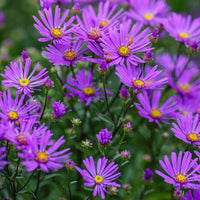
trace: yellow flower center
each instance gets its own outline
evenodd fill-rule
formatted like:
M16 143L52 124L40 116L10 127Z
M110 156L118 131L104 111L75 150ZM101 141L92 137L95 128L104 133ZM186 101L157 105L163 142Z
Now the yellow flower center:
M122 46L118 48L118 54L121 56L125 57L129 56L130 52L130 49L126 46Z
M73 51L67 51L66 53L65 51L64 58L64 59L68 61L72 61L75 60L75 59L77 56L75 52Z
M100 23L100 28L102 28L106 26L107 25L109 21L107 20L105 20Z
M39 151L36 155L36 159L38 162L45 163L48 161L49 156L47 152L45 151Z
M16 139L21 145L26 145L27 144L25 134L21 134L17 136Z
M102 183L103 182L103 178L101 176L97 175L96 175L94 179L96 184Z
M144 18L148 21L149 21L155 16L153 15L154 14L148 13L144 15Z
M197 142L199 139L197 134L193 133L189 133L187 137L188 140L192 142Z
M25 79L20 79L19 82L21 86L27 86L30 82L28 79L24 78Z
M55 38L55 39L59 39L62 38L63 34L61 30L58 28L53 28L51 31L51 36Z
M88 37L91 39L98 40L101 36L101 30L97 28L91 28L88 32Z
M8 115L9 119L13 121L13 120L17 120L19 116L17 115L19 114L13 111L11 111Z
M157 109L153 109L150 114L152 118L158 119L162 116L161 112Z
M95 88L94 88L87 87L83 89L83 93L87 96L93 96L95 92Z
M113 60L105 57L105 61L108 63L109 63ZM104 54L104 55L113 56L111 54L105 53Z
M185 39L189 39L191 37L186 33L184 32L180 32L179 35L180 39L184 40Z
M198 114L200 114L200 107L197 111Z
M190 85L186 83L187 84L178 84L178 88L184 93L190 93L191 89L191 86Z
M175 181L179 183L186 183L187 181L187 176L185 175L179 174L175 176Z
M136 78L133 82L133 85L136 87L142 88L146 85L145 84L143 81L139 80L136 80Z

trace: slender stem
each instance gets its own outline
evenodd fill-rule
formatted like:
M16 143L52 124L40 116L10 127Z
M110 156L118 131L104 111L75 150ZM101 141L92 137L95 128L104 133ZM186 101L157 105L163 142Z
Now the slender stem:
M45 97L45 101L44 106L40 119L41 122L42 119L46 108L47 102L48 92L48 88L46 91Z
M132 98L130 101L130 102L125 110L123 115L122 118L126 118L125 117L130 107L133 103L135 96L134 94ZM117 121L120 121L119 125L115 127L115 128L112 134L113 136L114 137L117 132L120 128L123 122L119 120Z
M14 182L13 181L3 170L1 172L10 182Z
M106 102L107 110L114 125L116 128L116 124L112 115L110 111L109 104L108 103L108 99L105 86L105 77L103 74L103 86L105 98Z
M123 145L123 141L124 139L126 134L124 133L119 143L118 144L118 145L111 159L112 161L114 157L119 149L119 148L121 145L122 143Z
M70 185L70 170L68 170L68 174L67 179L68 179L67 183L68 185L69 199L72 200L71 190Z
M72 65L71 63L70 67L73 75L74 80L76 80L76 79L73 66Z
M34 193L37 198L38 189L39 191L39 186L41 182L40 177L41 173L41 169L38 174L37 183L36 188Z
M144 185L142 185L142 189L139 197L138 200L142 200L143 199L146 188L146 186Z
M117 92L113 98L110 104L109 105L110 108L112 105L116 100L119 95L119 91L121 88L123 84L121 83L117 91Z
M25 188L30 181L36 171L37 170L33 171L31 175L26 182L17 192L17 193Z

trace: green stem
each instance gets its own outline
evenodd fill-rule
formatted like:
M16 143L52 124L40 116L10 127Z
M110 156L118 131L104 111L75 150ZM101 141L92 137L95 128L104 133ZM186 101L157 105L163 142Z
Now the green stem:
M125 117L130 107L133 103L135 96L134 94L132 98L130 101L130 102L125 110L123 115L122 118L126 118ZM117 125L119 126L116 126L112 134L114 138L114 136L115 136L117 132L120 128L123 122L119 120L117 120L121 122Z
M71 70L74 80L76 80L76 79L73 66L72 67L72 63L70 66Z
M41 169L38 174L37 183L36 188L34 194L37 198L38 189L39 191L39 186L41 182L40 177L41 173Z
M144 194L146 189L146 186L144 185L142 185L142 189L139 197L138 200L142 200L144 198Z
M17 190L16 194L17 193L25 188L30 181L36 171L37 170L33 171L31 175L23 186L18 190Z
M108 99L105 86L105 77L103 74L103 86L105 98L106 102L107 110L112 121L115 127L116 127L116 124L112 115L110 111L109 104L108 103Z
M111 159L112 161L113 159L120 147L123 143L124 139L126 135L125 133L124 133L115 151Z
M46 91L45 97L45 101L44 106L40 119L41 122L42 119L46 108L47 102L48 92L48 88Z
M68 170L68 174L67 179L68 179L67 183L68 185L69 199L72 200L71 190L70 185L70 170Z

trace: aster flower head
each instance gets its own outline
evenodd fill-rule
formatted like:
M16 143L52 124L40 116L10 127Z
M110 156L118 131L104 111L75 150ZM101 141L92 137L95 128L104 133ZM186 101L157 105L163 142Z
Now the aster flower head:
M195 98L199 95L200 91L200 79L194 80L194 78L196 78L199 71L198 69L194 68L193 68L189 70L184 70L182 74L178 77L176 81L169 77L168 79L169 83L169 85L181 95L188 98Z
M200 175L196 172L200 169L200 165L197 165L196 161L197 163L198 158L192 159L192 155L193 154L188 151L183 154L182 151L180 151L177 158L177 156L175 152L171 152L171 163L167 156L164 157L164 162L161 160L159 160L160 165L167 174L167 175L157 170L155 172L164 179L165 182L169 184L173 184L176 188L180 189L181 187L183 188L198 189L200 186L199 182L200 180Z
M119 173L114 173L119 169L118 164L116 164L113 162L112 162L108 164L108 159L104 157L103 158L99 158L97 162L97 167L95 167L95 165L93 157L88 158L90 159L86 158L83 162L87 170L76 167L76 169L82 176L85 181L84 186L91 187L93 187L94 185L93 196L99 195L102 199L105 199L105 193L110 193L105 189L109 186L120 187L120 185L113 181L122 175L118 172Z
M168 33L169 31L169 35L177 40L177 41L186 43L186 44L192 41L200 42L200 22L199 18L195 19L192 22L192 18L191 15L185 16L175 13L171 13L165 21L164 23L165 29Z
M167 81L167 78L162 76L162 72L163 73L161 70L157 70L158 66L154 66L154 67L150 69L150 68L146 70L146 72L139 67L133 66L127 63L127 67L124 65L117 65L116 70L117 71L116 74L120 79L121 82L125 85L134 89L133 91L136 92L144 90L152 90L156 89L156 90L165 88L164 87L164 85Z
M63 164L66 163L66 162L71 154L72 153L66 153L71 149L67 148L63 150L59 151L56 150L66 141L63 138L63 136L58 139L55 143L52 143L51 140L52 135L50 131L46 129L45 130L41 132L41 130L34 132L36 133L32 135L32 138L27 140L27 141L29 148L23 149L21 153L18 153L18 156L25 160L21 162L22 165L27 167L26 170L28 172L34 171L35 169L39 167L44 172L48 173L51 171L49 170L56 171L66 166ZM40 137L38 137L38 134L40 134Z
M6 87L14 87L18 90L17 93L23 93L28 96L31 97L31 94L29 93L33 93L35 90L39 91L41 90L36 87L43 85L44 83L47 79L47 73L46 68L42 69L37 75L34 75L39 65L39 63L37 63L33 70L30 73L31 59L29 58L28 57L25 61L25 67L23 67L23 63L22 60L20 60L19 65L15 62L11 62L10 65L10 67L6 66L4 75L3 73L0 75L6 79L2 81L2 85Z
M39 38L38 41L42 42L46 42L47 41L52 40L55 42L60 42L64 41L68 38L68 34L71 33L71 29L68 29L70 25L71 25L75 18L74 16L69 19L66 23L64 22L67 16L68 16L69 10L66 10L60 20L61 8L58 7L60 6L56 6L55 11L54 18L54 22L53 19L52 9L51 8L47 10L48 9L44 9L44 15L42 11L38 11L39 14L42 21L42 23L37 17L33 16L33 17L36 23L34 26L40 33L43 37L44 36L43 38Z
M2 96L0 96L0 117L11 122L15 122L18 123L23 120L27 120L30 118L34 118L39 116L37 115L39 114L35 113L37 108L37 104L34 100L33 102L27 101L26 104L23 104L23 103L25 96L24 94L20 99L18 94L17 93L15 99L12 99L10 90L8 90L7 93L4 91Z
M94 98L100 101L104 101L101 99L105 97L104 96L103 92L100 91L100 89L93 86L93 81L92 72L90 69L88 72L88 76L87 78L84 70L80 70L76 76L76 81L71 77L69 77L67 81L67 85L65 85L66 88L71 91L72 95L80 97L79 102L86 101L86 106L88 106ZM107 94L109 95L113 94L111 92L107 90Z
M96 135L97 139L98 139L99 143L105 146L109 144L110 144L111 138L112 140L112 135L110 133L107 128L103 129L99 132L100 133Z
M27 141L31 139L32 137L32 133L35 134L36 129L38 134L40 129L40 133L41 131L45 131L47 128L42 125L37 128L33 126L37 123L36 118L30 118L30 119L25 121L21 121L20 126L16 127L15 127L11 124L8 125L9 129L6 131L5 138L7 140L11 143L15 145L18 150L21 150L28 147L28 145Z
M5 164L6 166L8 163L9 162L4 160L4 158L8 155L5 153L6 147L1 147L0 150L0 170L2 170Z
M130 4L131 8L129 12L127 13L129 17L136 21L138 21L146 25L154 26L159 24L160 23L161 23L168 13L169 9L169 7L166 2L165 0L130 0Z
M115 15L114 13L116 9L117 5L111 6L109 1L104 2L106 3L100 2L99 5L98 10L98 14L96 14L94 9L92 5L89 5L88 8L83 8L82 13L82 17L83 21L82 23L81 19L77 16L78 26L73 27L76 29L74 31L81 40L93 42L99 41L102 36L102 34L106 32L109 26L110 27L115 26L119 19L123 10L124 9L120 9Z
M53 45L49 44L48 47L46 47L47 50L42 52L47 56L47 59L52 63L54 64L52 65L64 65L69 66L72 64L75 68L77 61L85 61L89 58L83 56L83 54L89 51L87 48L84 48L84 43L80 41L76 40L74 40L72 41L63 42L61 45L60 43Z
M158 53L155 57L155 60L158 65L159 63L159 66L165 69L169 77L173 76L177 78L181 76L184 70L189 70L198 68L197 67L197 66L194 62L190 61L189 62L189 57L188 57L184 55L177 56L176 54L172 56L168 53L167 52L161 55L158 55Z
M200 198L200 190L198 189L194 190L193 189L193 194L192 196L192 192L190 189L186 194L186 198L182 197L181 196L180 200L199 200Z
M146 91L137 95L139 102L142 105L135 105L138 110L140 115L145 118L149 119L149 122L156 122L160 127L160 122L167 123L169 122L166 122L170 119L175 119L176 117L176 112L175 114L176 108L176 102L175 102L173 97L168 98L160 107L159 104L161 96L161 92L159 91L154 91L152 95L151 102L150 104L150 96L148 96L148 94Z
M130 63L134 65L135 65L139 62L144 63L144 61L140 58L135 55L136 53L150 51L148 50L154 49L149 46L150 42L148 38L150 32L149 28L146 28L142 31L141 32L142 27L142 23L135 23L132 27L132 22L133 21L129 20L123 23L119 25L119 31L117 27L109 28L108 33L104 34L102 34L102 38L100 39L103 50L106 54L105 53L105 58L113 60L109 63L113 65L118 64Z
M195 117L193 117L192 113L186 113L186 115L181 117L182 118L178 119L177 120L178 125L174 123L172 123L173 127L171 130L174 132L176 137L187 143L194 145L200 145L200 138L199 133L200 135L200 130L199 115L195 115Z
M65 106L62 102L61 104L60 99L58 102L54 102L52 105L53 109L53 116L55 119L59 119L66 114L66 113L72 111L70 110L66 111L66 110L68 106Z

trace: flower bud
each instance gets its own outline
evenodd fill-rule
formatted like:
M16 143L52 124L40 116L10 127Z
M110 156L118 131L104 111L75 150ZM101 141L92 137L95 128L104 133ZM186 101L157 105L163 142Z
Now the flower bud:
M151 42L156 43L158 41L159 35L158 36L159 32L159 31L156 27L151 34L150 33L149 39Z
M129 184L125 184L124 186L123 184L123 188L126 192L130 191L131 187Z
M81 146L87 150L87 149L92 148L93 145L90 140L86 139L85 141L82 141L82 145Z
M53 86L54 88L54 82L50 79L48 78L45 82L44 84L45 86L48 90L52 88Z
M76 15L80 13L81 12L80 5L81 4L77 3L72 7L72 11L73 15Z
M120 94L121 99L125 101L129 98L130 94L128 90L129 89L123 88L120 90L119 96Z
M81 120L78 118L73 118L71 121L74 127L75 126L79 126L81 124Z
M121 153L121 157L125 160L131 159L130 158L130 152L126 150L123 150Z
M148 167L144 173L143 177L144 181L149 182L152 180L152 177L153 173L152 172Z
M125 124L124 127L124 131L125 133L129 133L132 129L131 123L129 122Z
M143 61L150 62L152 61L153 53L151 51L147 51L144 55L143 59L145 60Z
M70 160L66 162L66 168L71 171L75 168L75 163L72 161Z

